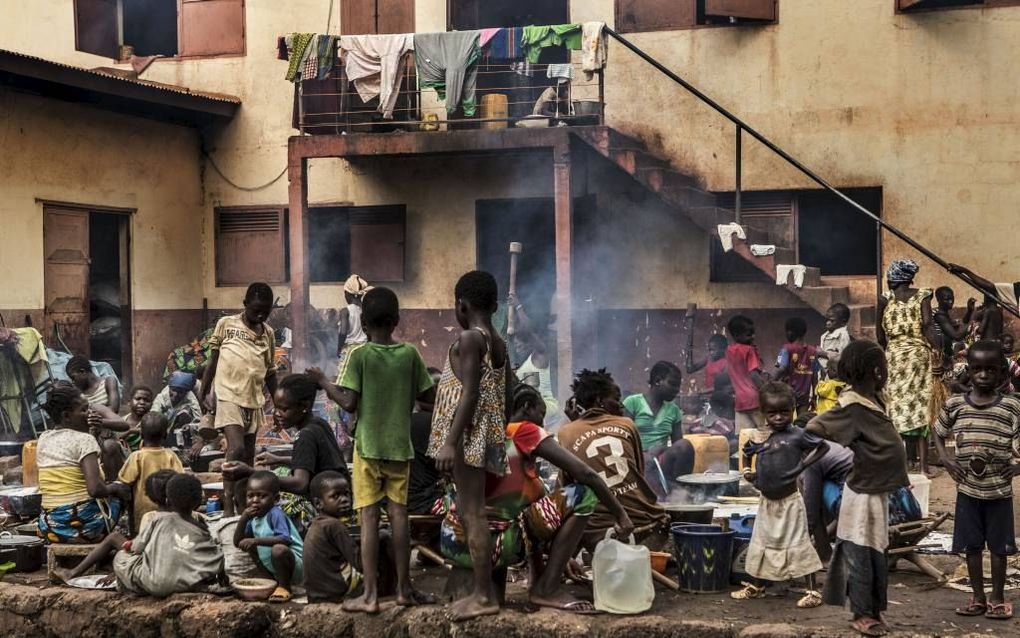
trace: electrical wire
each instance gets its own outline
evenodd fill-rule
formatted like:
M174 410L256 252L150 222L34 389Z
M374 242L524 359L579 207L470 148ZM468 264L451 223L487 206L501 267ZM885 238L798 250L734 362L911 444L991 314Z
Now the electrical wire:
M269 187L281 179L287 172L287 166L274 178L267 183L257 186L249 187L240 185L236 183L224 174L211 155L203 150L202 154L207 159L214 170L226 183L238 190L249 192L259 191Z

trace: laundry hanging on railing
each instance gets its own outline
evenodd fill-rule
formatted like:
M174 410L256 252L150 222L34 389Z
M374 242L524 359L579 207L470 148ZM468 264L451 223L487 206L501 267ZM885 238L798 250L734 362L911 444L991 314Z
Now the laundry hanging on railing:
M591 81L595 73L605 68L608 57L608 36L605 30L605 22L585 22L582 27L582 42L581 46L582 68L587 80Z
M580 24L562 24L560 25L529 26L523 27L523 34L521 42L527 60L533 64L537 63L543 49L554 46L564 46L568 49L575 50L580 50L582 45L582 28Z
M301 79L304 64L308 56L310 45L315 36L313 33L296 33L289 37L291 42L287 43L289 63L286 78L288 81L295 82Z
M789 284L789 280L791 273L793 276L793 285L798 288L803 287L806 271L806 266L802 265L789 265L781 264L776 266L776 284L784 286Z
M359 95L364 102L379 98L378 110L385 119L392 119L401 81L401 66L405 55L414 49L414 34L393 34L391 35L366 35L344 36L340 37L340 47L345 53L345 72L348 79L353 82Z
M475 116L477 107L475 97L477 81L477 63L481 55L479 44L480 32L475 30L466 31L420 34L414 35L414 47L419 87L436 89L440 100L445 99L448 113L453 113L459 105L463 107L464 116Z

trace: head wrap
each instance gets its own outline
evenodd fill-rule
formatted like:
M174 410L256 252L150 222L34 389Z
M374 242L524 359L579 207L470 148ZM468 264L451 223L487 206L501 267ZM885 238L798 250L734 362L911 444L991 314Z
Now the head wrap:
M344 287L344 292L356 296L362 296L372 288L365 279L356 274L352 274L345 282Z
M919 269L918 265L914 260L905 259L893 261L887 270L886 277L889 284L906 284L912 282Z
M193 374L181 371L175 371L171 376L169 380L168 385L170 388L187 392L193 390L196 384L196 378Z

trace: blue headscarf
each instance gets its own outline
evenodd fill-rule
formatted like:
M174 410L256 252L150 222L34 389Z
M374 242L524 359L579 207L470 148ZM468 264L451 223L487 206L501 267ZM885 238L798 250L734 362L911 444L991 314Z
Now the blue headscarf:
M890 265L887 271L886 276L888 283L893 285L898 284L910 284L919 270L919 266L915 261L907 259L893 261Z
M193 390L196 384L196 378L194 374L181 371L175 371L171 376L167 385L171 388L188 392Z

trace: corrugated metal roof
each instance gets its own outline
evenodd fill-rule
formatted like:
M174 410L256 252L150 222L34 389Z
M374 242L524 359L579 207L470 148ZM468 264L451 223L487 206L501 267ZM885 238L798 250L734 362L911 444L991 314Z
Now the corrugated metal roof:
M0 57L7 57L18 58L80 73L93 75L112 79L129 84L147 87L160 91L182 95L186 95L218 102L223 102L240 105L242 101L238 97L226 94L197 91L181 86L125 77L100 69L87 69L17 52L4 49L0 49Z

